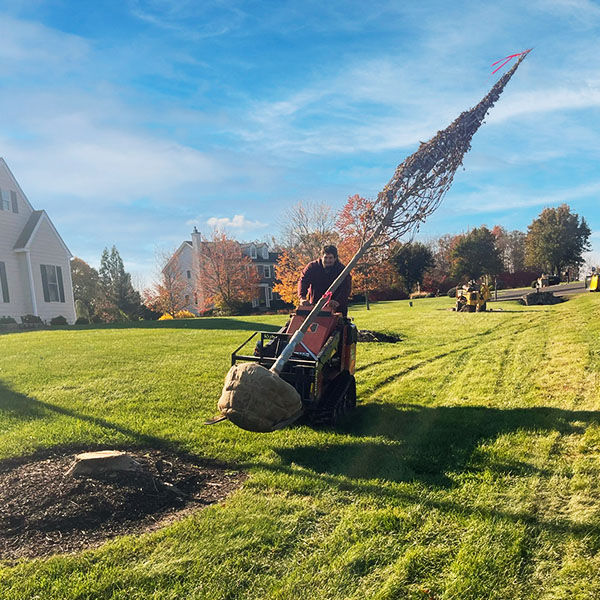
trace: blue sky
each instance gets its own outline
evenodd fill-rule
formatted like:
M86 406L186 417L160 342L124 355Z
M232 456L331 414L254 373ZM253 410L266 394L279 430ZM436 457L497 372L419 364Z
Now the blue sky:
M282 211L299 200L324 201L339 209L349 195L375 196L402 160L464 110L478 102L498 78L490 64L504 56L534 47L479 131L442 207L421 227L420 238L427 239L485 224L524 230L543 208L565 202L586 218L593 231L594 259L600 262L600 43L600 3L589 0L531 0L524 2L363 1L104 0L7 0L0 2L0 151L35 207L46 209L74 254L97 266L102 248L116 244L134 278L146 282L154 270L156 249L177 247L195 225L207 232L213 223L225 224L239 240L263 239L278 233Z

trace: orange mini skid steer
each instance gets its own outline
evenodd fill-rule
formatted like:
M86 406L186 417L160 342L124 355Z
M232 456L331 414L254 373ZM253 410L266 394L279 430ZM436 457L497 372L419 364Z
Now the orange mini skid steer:
M297 345L291 357L280 374L281 378L294 387L300 395L303 406L303 414L311 424L334 426L346 414L351 412L356 406L356 387L354 375L355 370L356 348L358 330L352 321L333 311L328 307L324 307L310 326L301 343ZM234 351L231 358L232 366L240 362L254 361L269 369L287 344L294 333L301 326L313 307L304 306L297 309L285 326L278 332L256 332ZM250 354L243 351L257 338L254 349Z

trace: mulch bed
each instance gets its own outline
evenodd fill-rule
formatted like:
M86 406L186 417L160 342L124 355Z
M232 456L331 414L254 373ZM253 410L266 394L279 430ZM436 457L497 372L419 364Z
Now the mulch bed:
M101 477L82 476L74 477L65 474L74 461L75 455L87 449L48 452L0 461L0 559L13 560L76 551L98 545L105 540L117 536L154 530L206 505L221 501L244 481L247 475L228 466L189 455L184 455L153 449L124 450L144 466L144 473L114 473Z
M400 337L392 334L388 334L380 332L369 330L358 330L358 342L373 342L396 343L402 341Z

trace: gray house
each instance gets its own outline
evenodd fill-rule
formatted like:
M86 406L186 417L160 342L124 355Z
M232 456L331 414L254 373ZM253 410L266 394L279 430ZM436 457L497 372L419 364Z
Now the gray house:
M70 267L71 254L46 212L42 210L34 210L3 158L0 158L0 317L9 316L18 321L25 315L36 315L46 322L57 316L64 316L70 324L76 321Z

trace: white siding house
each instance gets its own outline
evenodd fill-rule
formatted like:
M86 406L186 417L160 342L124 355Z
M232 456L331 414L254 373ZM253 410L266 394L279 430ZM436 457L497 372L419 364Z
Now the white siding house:
M25 315L37 315L45 322L56 316L63 316L72 324L75 320L75 313L70 266L71 254L44 210L34 210L3 158L0 158L0 317L9 316L18 321Z

